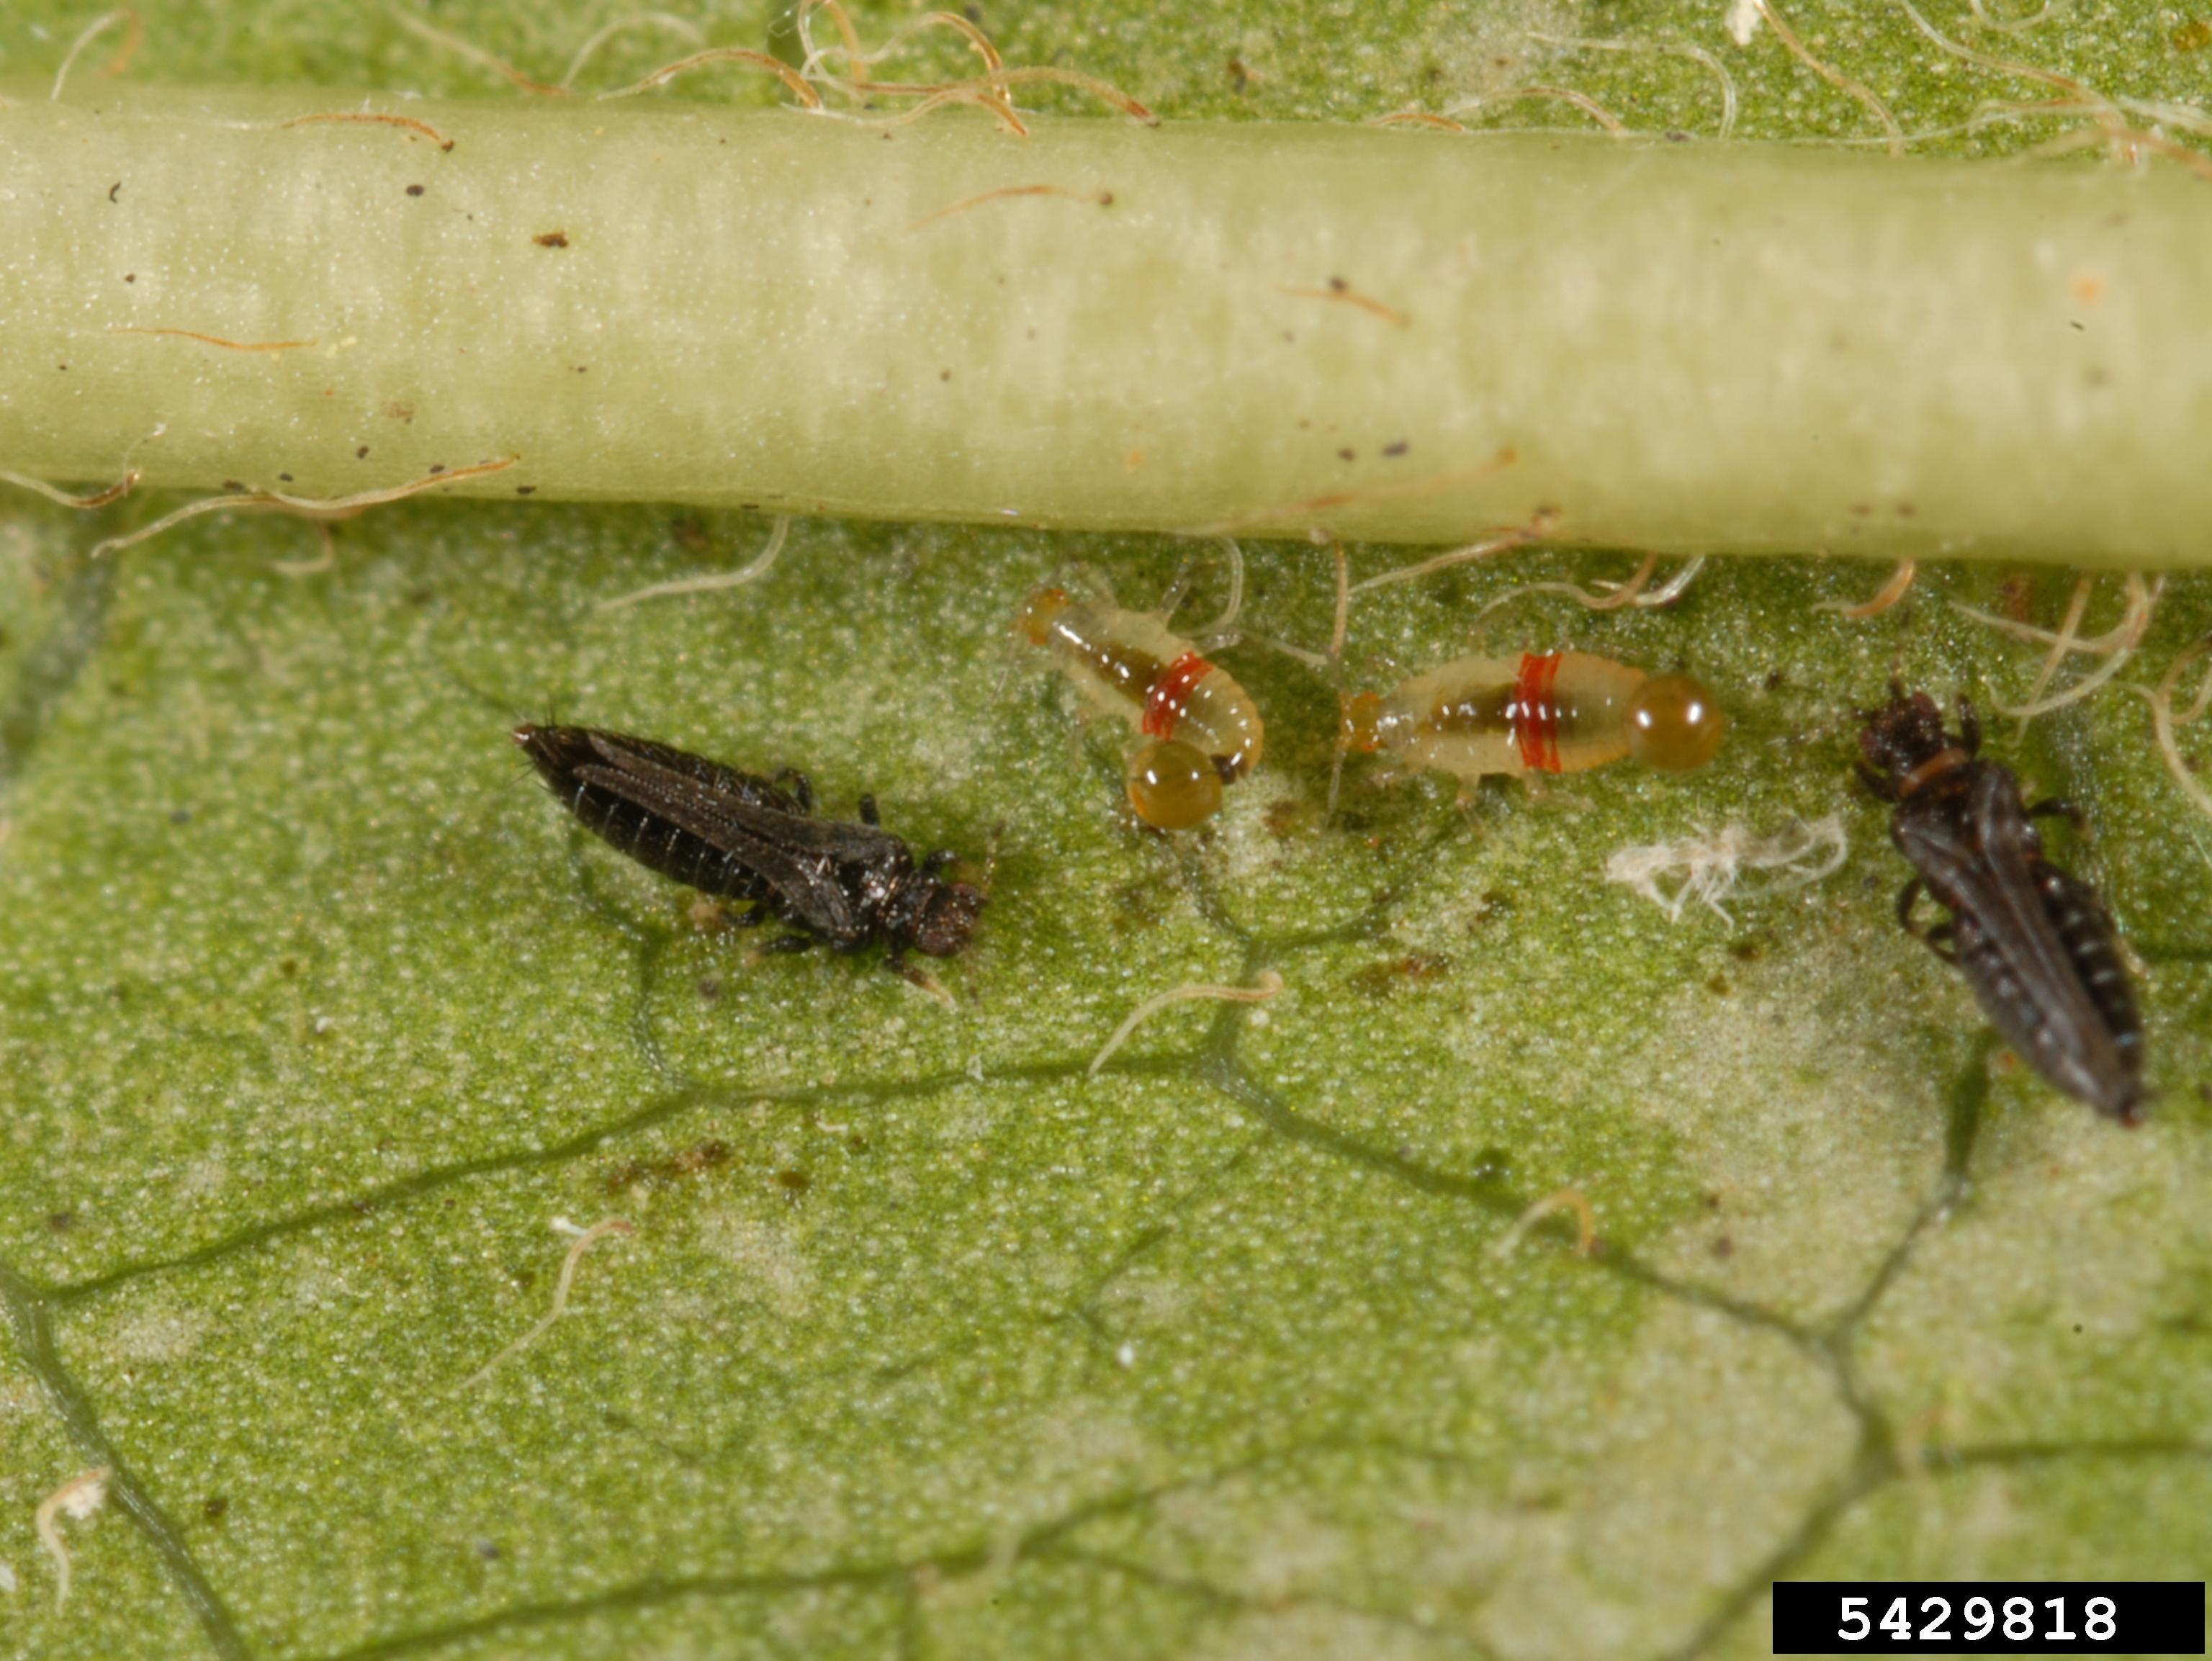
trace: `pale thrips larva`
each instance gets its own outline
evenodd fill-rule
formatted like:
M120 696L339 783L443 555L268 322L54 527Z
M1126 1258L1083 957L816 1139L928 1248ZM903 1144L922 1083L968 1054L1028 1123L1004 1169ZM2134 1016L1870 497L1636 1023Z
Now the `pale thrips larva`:
M1488 774L1573 773L1627 757L1662 772L1693 771L1711 761L1723 736L1725 718L1709 690L1688 675L1649 676L1643 670L1589 653L1570 651L1503 658L1468 656L1408 679L1387 694L1361 693L1346 702L1342 736L1345 749L1365 752L1384 749L1416 768L1440 770L1469 780Z
M1146 741L1130 755L1125 781L1131 804L1142 821L1160 829L1189 829L1212 817L1221 807L1224 785L1237 780L1259 763L1262 751L1262 722L1250 697L1233 678L1206 658L1194 642L1170 631L1166 612L1133 612L1100 597L1079 602L1060 587L1045 587L1030 597L1018 615L1019 628L1030 643L1048 650L1097 711L1126 720Z

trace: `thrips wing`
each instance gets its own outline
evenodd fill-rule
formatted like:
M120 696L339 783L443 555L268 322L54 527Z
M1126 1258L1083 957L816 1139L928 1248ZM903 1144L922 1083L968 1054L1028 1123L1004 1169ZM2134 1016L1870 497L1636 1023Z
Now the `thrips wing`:
M1893 839L1923 880L1929 894L1960 918L1973 919L1978 924L1989 918L1996 902L1990 876L1977 850L1945 825L1913 815L1909 810L1901 810L1893 821Z
M830 870L791 852L787 829L816 822L804 817L747 803L704 781L638 755L624 755L621 767L586 766L575 769L579 779L658 815L729 854L734 861L757 872L776 890L793 918L835 940L849 940L858 930L849 899Z
M2008 769L1985 763L1971 785L1969 811L1981 852L1991 925L2004 928L2024 953L2032 948L2034 964L2044 979L2086 1007L2089 1003L2071 957L2053 922L2030 858L2039 845L2021 801L2019 788Z
M1977 764L1978 771L1968 786L1966 828L1961 832L1949 815L1922 815L1901 809L1893 820L1893 838L1922 877L1932 895L1953 911L1964 929L1998 943L2015 973L2043 981L2067 976L2067 956L2041 903L2027 856L2033 833L2021 806L2016 785L2008 771L1993 764Z
M797 801L768 780L664 745L618 735L594 732L593 745L610 765L637 777L666 775L706 785L708 797L739 827L750 826L754 835L771 839L781 846L818 852L836 859L861 863L880 858L905 846L898 838L874 827L814 818L805 814Z
M805 816L799 802L768 779L654 741L592 729L584 729L591 750L609 766L625 772L661 772L689 779L704 785L718 796L798 817Z
M2124 1034L2133 1032L2131 1000L2116 961L2107 967L2118 983L2115 996L2089 982L2089 968L2077 943L2069 943L2055 905L2081 886L2100 924L2103 913L2084 886L2076 884L2042 860L2015 782L2008 771L1991 764L1972 779L1966 810L1970 834L1959 837L1942 827L1899 827L1899 842L1941 897L1959 916L1959 959L1979 1003L2003 1038L2055 1086L2101 1109L2124 1117L2136 1098L2140 1050ZM2118 999L2128 1000L2124 1018L2118 1018Z

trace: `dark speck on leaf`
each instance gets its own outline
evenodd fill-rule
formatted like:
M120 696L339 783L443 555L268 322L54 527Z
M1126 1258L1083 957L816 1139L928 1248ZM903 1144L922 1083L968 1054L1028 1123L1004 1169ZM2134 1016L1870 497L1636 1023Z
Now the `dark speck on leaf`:
M526 496L534 493L537 487L533 485L526 484L516 487L516 492L518 495Z
M76 1220L76 1213L71 1210L58 1210L47 1215L46 1224L51 1232L59 1234L70 1232L75 1226Z
M669 1162L671 1174L680 1177L691 1176L712 1171L728 1162L734 1153L729 1144L718 1139L708 1139L693 1145L673 1157Z
M280 481L288 483L294 482L293 476L287 472L280 472L279 476Z
M1354 973L1350 978L1350 984L1363 992L1376 996L1392 996L1411 986L1438 980L1449 972L1451 959L1442 955L1415 953L1396 959L1373 964Z
M356 449L356 455L358 459L366 459L369 453L369 447L365 445L360 446Z
M532 239L537 246L550 249L566 248L570 245L564 231L556 230L534 236Z
M201 1508L203 1516L207 1521L215 1522L222 1520L227 1515L230 1503L227 1496L218 1494L210 1497L204 1501Z
M405 194L411 197L420 197L425 193L425 186L420 184L415 184L405 186Z
M1341 460L1350 462L1356 459L1356 451L1351 447L1345 447L1337 452Z
M225 491L235 494L245 493L247 488L243 482L234 480L225 480L221 488Z
M707 1139L666 1157L626 1161L610 1171L605 1179L606 1192L617 1195L639 1186L659 1185L706 1175L731 1162L735 1153L729 1144L718 1139Z
M118 195L121 187L121 180L112 185L107 193L107 198L112 204L117 202Z
M805 1172L795 1169L787 1169L776 1172L775 1179L793 1200L805 1194L811 1186L811 1178Z
M1407 453L1410 448L1409 441L1401 439L1384 446L1382 452L1384 456L1392 458L1401 457Z

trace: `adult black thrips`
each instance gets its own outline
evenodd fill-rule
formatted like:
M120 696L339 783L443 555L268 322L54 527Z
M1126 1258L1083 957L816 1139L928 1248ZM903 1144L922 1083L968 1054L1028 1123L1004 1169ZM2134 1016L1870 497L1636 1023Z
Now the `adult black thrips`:
M1917 874L1900 893L1897 912L1904 927L1960 969L1997 1033L2051 1085L2127 1125L2140 1124L2147 1101L2141 1022L2112 919L2092 888L2047 860L2032 817L2069 809L2053 802L2027 807L2014 773L1999 763L1978 759L1979 726L1970 705L1960 700L1961 730L1948 734L1936 701L1893 684L1890 703L1863 716L1861 775L1874 793L1893 803L1892 839ZM1914 907L1923 891L1950 911L1949 919L1923 931L1914 924Z
M986 898L980 888L942 876L955 855L933 852L917 864L903 840L881 829L872 797L860 797L859 825L813 817L811 790L804 774L785 772L771 780L653 741L586 727L522 724L512 734L550 789L588 828L646 867L706 894L756 904L740 922L784 921L798 931L770 942L770 949L800 950L818 940L847 953L881 940L895 970L908 949L935 957L951 956L967 944Z

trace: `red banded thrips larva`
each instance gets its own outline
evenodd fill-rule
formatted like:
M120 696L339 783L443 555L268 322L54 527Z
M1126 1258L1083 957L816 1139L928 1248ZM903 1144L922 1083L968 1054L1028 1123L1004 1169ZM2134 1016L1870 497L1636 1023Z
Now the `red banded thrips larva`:
M1971 706L1960 701L1961 730L1948 734L1936 703L1924 694L1908 696L1893 683L1889 704L1863 715L1861 777L1875 795L1893 803L1891 837L1917 873L1900 892L1897 912L1905 928L1960 970L1984 1012L2003 1040L2055 1088L2130 1125L2141 1123L2146 1098L2141 1021L2111 918L2093 888L2045 859L2032 816L2069 810L2056 802L2026 807L2014 774L2001 764L1978 759L1979 726ZM1949 919L1924 929L1914 924L1915 904L1923 891L1952 912Z
M772 781L653 741L590 728L522 724L512 735L554 793L591 831L649 869L709 894L756 903L743 924L779 919L799 931L770 942L771 950L801 950L818 939L845 953L881 940L895 970L908 949L935 957L951 956L967 944L986 898L979 888L941 876L956 856L939 851L916 864L903 840L880 829L872 797L860 797L859 825L813 818L811 787L804 774L786 772Z
M1385 749L1414 767L1443 771L1470 780L1484 775L1572 773L1627 757L1662 772L1693 771L1711 761L1723 734L1726 720L1708 689L1687 675L1649 676L1643 670L1588 653L1571 651L1506 658L1467 657L1410 678L1387 694L1361 693L1346 701L1341 737L1344 748L1365 752Z
M1060 587L1045 587L1030 596L1020 611L1018 625L1030 643L1048 650L1098 712L1125 719L1145 740L1131 755L1125 778L1130 803L1140 819L1159 829L1185 829L1201 824L1220 809L1224 787L1256 767L1262 754L1262 722L1251 698L1231 676L1206 658L1194 642L1170 631L1166 612L1134 612L1101 597L1078 601Z

